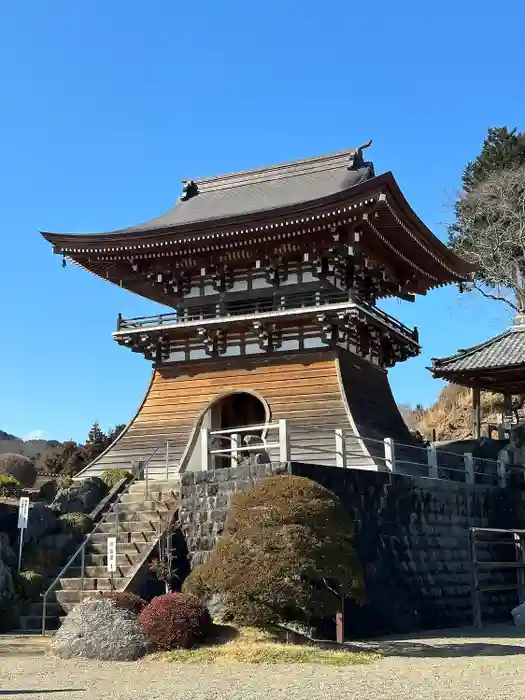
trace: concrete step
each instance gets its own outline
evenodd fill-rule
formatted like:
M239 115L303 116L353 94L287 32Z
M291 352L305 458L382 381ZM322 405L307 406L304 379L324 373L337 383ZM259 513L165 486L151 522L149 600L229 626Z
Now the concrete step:
M124 498L127 496L135 496L134 494L125 494L122 501L119 502L118 507L118 512L131 513L142 510L156 510L167 511L172 509L176 503L170 499L158 500L146 499L142 496L136 495L137 500L128 499Z
M14 631L16 633L23 633L32 632L34 633L41 632L42 628L42 616L28 616L20 616L19 626L20 625L19 629ZM56 631L60 625L60 616L59 615L51 617L47 616L46 617L44 630L48 631Z
M119 522L118 528L119 534L118 536L129 534L135 534L146 533L150 536L152 536L157 532L161 532L164 528L165 524L157 519L156 521L126 522ZM109 522L100 524L97 533L92 536L94 537L101 536L117 536L117 532L116 523Z
M85 583L92 582L93 586L82 589L66 588L57 591L57 597L63 609L66 613L70 612L73 607L85 598L94 596L99 591L123 590L129 579L121 578L114 578L112 587L110 579L85 579Z
M75 588L82 587L81 567L70 567L65 573L65 577L60 579L58 586L63 589L68 588ZM84 588L91 586L91 581L98 579L109 579L110 575L105 566L84 566ZM132 568L132 564L128 564L118 567L119 571L115 573L115 577L126 577ZM70 583L74 581L78 582L78 586Z
M117 552L116 561L118 567L133 565L141 556L141 552L147 548L145 547L140 550L135 549L132 551L123 553ZM105 551L103 553L91 554L87 554L85 558L85 566L90 567L106 567L107 563L107 555Z
M48 602L46 605L46 616L51 618L60 616L63 612L62 608L60 604L56 602ZM33 617L41 617L43 612L43 603L41 602L30 604L27 611L27 615Z
M149 546L150 540L142 538L130 541L129 536L130 533L122 533L117 540L117 557L124 554L134 556L143 553ZM87 547L86 554L86 561L88 556L94 555L96 556L101 554L106 555L107 551L107 535L100 534L100 540L98 535L94 535ZM93 541L96 536L98 541Z
M159 532L153 527L146 527L145 523L138 524L132 522L133 528L120 527L125 523L119 523L119 534L117 536L115 523L109 523L102 525L100 531L95 533L89 541L95 544L102 542L106 543L108 537L117 537L117 542L148 542Z
M167 522L169 518L169 510L160 505L157 509L138 509L128 512L119 508L118 513L109 513L105 519L104 523L116 523L118 519L119 524L134 522L139 524L144 522L165 521Z

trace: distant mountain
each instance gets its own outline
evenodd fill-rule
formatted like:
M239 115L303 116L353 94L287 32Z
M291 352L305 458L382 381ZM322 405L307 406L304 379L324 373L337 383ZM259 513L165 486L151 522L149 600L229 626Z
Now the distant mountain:
M45 459L58 452L61 445L60 441L52 440L31 440L25 441L4 431L0 430L0 454L9 453L21 454L34 459L38 470L43 467Z

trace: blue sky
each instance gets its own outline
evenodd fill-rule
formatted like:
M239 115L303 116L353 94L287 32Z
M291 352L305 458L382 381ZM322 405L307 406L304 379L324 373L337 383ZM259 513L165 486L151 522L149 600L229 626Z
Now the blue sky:
M190 2L122 0L0 0L0 224L1 254L0 429L23 436L40 430L47 438L83 440L94 418L105 427L129 420L143 395L151 369L143 358L117 346L110 338L119 311L128 316L154 313L160 308L70 265L63 270L38 230L92 232L132 225L168 210L181 192L180 179L280 162L357 145L373 138L369 153L379 172L391 169L410 203L427 224L442 238L463 165L477 153L489 125L524 127L522 31L525 20L525 5L508 1L498 13L486 0L354 3L350 0L258 0L233 0ZM411 304L390 301L385 308L406 323L419 326L424 353L390 372L397 401L430 404L442 387L425 369L430 359L480 341L504 328L509 318L502 307L452 289L437 290Z

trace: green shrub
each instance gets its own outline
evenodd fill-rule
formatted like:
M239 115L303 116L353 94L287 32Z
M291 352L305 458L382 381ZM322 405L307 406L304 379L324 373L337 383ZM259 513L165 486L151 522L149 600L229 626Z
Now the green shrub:
M197 640L201 639L210 631L212 624L211 618L207 609L195 596L182 593L171 593L154 598L139 615L139 625L150 646L154 650L170 650L180 648L191 648Z
M288 621L309 625L313 619L333 617L340 608L342 596L361 602L364 597L362 571L352 546L353 524L338 498L328 490L308 479L292 476L279 476L260 480L251 491L234 495L232 508L226 523L225 533L207 562L193 571L184 583L183 590L204 599L219 595L226 607L225 618L239 623L257 626Z
M37 474L35 466L32 460L20 454L6 453L0 456L0 475L5 475L14 477L22 487L27 488L32 487L36 480Z
M62 532L69 534L80 535L84 535L90 532L93 527L92 522L88 515L77 512L63 514L58 518Z
M17 479L9 475L0 475L0 496L7 498L19 498L21 494L22 490L20 484Z
M101 480L111 489L119 482L124 478L131 475L129 471L123 468L119 468L117 469L108 469L103 472L100 476Z
M55 480L51 480L42 484L39 490L38 496L39 500L43 501L50 504L53 500L57 492L57 485Z
M33 570L26 570L19 573L15 578L15 582L18 594L24 600L36 601L39 599L39 595L45 591L46 585L45 586L46 578L40 573Z
M66 489L72 486L73 482L73 480L70 476L66 474L61 474L56 481L57 489L59 490Z

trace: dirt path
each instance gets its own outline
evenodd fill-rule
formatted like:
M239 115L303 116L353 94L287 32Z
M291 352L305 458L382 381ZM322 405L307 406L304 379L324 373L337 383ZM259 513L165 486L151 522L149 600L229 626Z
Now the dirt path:
M378 643L385 656L375 664L342 668L321 666L203 666L180 665L149 659L129 664L58 660L46 654L46 640L35 638L0 637L0 697L27 698L106 700L220 700L324 700L376 698L380 700L437 700L508 700L525 696L523 686L525 675L525 641L514 627L499 627L488 630L480 637L469 631L455 631L453 638L440 635L383 640Z

